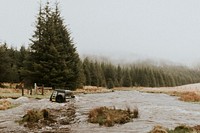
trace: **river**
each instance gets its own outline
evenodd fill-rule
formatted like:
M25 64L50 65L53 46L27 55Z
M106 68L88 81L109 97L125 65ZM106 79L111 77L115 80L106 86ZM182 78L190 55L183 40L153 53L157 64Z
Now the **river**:
M91 94L86 94L78 95L74 103L76 110L76 116L77 122L71 126L72 132L77 133L123 133L146 133L150 131L155 125L161 125L165 127L172 128L179 125L184 124L192 126L200 124L200 108L199 104L189 103L180 101L175 97L164 94L143 93L136 91L116 91L111 93ZM97 124L91 124L87 122L88 111L96 107L100 107L101 106L114 107L122 109L129 107L133 109L137 107L139 111L139 118L135 119L131 122L121 125L116 125L112 127L108 127L100 126Z

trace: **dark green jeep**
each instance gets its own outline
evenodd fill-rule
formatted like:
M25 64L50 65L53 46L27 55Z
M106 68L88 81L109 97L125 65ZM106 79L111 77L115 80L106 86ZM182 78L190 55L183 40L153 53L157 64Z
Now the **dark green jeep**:
M50 97L50 101L54 101L60 103L66 102L66 99L71 99L76 97L74 96L72 91L68 90L59 89L55 89L55 91L54 89Z

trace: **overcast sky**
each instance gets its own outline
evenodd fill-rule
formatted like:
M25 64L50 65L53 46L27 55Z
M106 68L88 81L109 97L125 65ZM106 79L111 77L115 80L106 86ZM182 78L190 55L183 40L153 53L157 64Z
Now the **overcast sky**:
M61 14L65 20L65 23L68 27L74 40L75 45L78 51L82 55L86 54L95 55L106 56L129 60L140 59L146 59L148 58L158 60L162 59L185 64L191 64L195 62L200 62L200 0L60 0L60 4ZM35 27L34 27L39 6L39 0L0 0L0 42L6 42L14 47L19 47L22 45L28 46ZM44 4L47 1L43 1Z

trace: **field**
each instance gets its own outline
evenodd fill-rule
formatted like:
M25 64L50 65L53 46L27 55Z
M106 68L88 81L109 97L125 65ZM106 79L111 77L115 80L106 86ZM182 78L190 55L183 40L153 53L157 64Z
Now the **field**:
M50 90L45 90L43 96L38 92L37 96L34 91L33 91L31 96L30 91L25 89L23 98L21 95L21 90L12 88L0 88L0 95L1 97L0 102L0 132L11 132L15 131L22 132L48 132L52 131L56 132L60 130L67 132L115 132L119 131L130 132L137 132L141 131L143 133L150 132L154 133L157 131L166 129L166 131L175 132L180 129L182 123L193 130L199 130L199 126L200 122L199 117L199 104L193 104L193 102L199 101L199 90L200 84L189 85L174 87L148 88L139 87L125 88L119 88L109 89L91 86L85 86L84 88L74 91L76 98L65 103L50 102L49 99L51 92ZM129 109L133 110L137 109L138 119L132 119L132 114ZM157 125L161 125L162 127L153 128ZM129 118L128 114L131 114L130 120ZM122 115L118 113L122 111ZM184 130L188 130L185 127ZM188 102L181 102L186 101Z
M147 87L140 87L124 88L114 88L114 90L118 90L129 91L136 90L141 92L150 93L162 93L167 94L173 96L178 96L179 98L179 100L189 102L200 102L200 83L196 83L198 84L190 84L181 86L173 87L153 87L155 88Z

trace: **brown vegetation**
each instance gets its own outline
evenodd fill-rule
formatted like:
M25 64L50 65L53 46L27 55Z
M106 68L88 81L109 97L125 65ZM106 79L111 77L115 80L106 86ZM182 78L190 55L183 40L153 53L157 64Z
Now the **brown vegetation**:
M0 99L5 98L3 99L7 98L11 98L16 99L22 96L22 91L21 89L9 88L0 88ZM52 91L50 90L45 90L45 91L44 95L39 94L35 94L34 90L33 92L33 95L30 95L30 90L26 89L24 91L25 96L27 97L40 99L45 98L49 98L50 95Z
M83 88L79 89L76 90L75 93L82 93L86 94L97 93L101 93L112 92L112 90L104 88L105 87L88 86L84 86Z
M1 100L0 103L0 110L4 110L8 109L12 107L11 102L10 102L6 100Z
M152 131L149 132L151 133L168 133L166 128L163 127L158 125L159 126L155 126Z
M200 102L200 84L192 84L188 85L173 87L159 87L161 88L157 87L155 88L147 87L133 87L128 89L128 88L119 88L116 90L136 90L141 92L150 93L161 93L168 94L168 95L180 97L179 100L187 102Z
M199 95L194 92L185 92L181 94L179 100L189 102L199 102L200 100L200 95Z
M70 129L67 127L63 127L61 130L61 125L67 125L73 123L75 116L75 109L73 106L69 106L68 108L65 107L57 109L48 109L38 110L36 109L28 110L26 114L25 114L21 120L15 122L17 122L23 125L23 126L28 128L33 131L47 127L52 127L52 130L49 131L49 129L43 129L42 131L46 130L47 132L51 132L51 133L60 131L65 132L69 132Z
M40 110L30 110L26 112L28 113L24 115L22 121L20 122L34 122L32 123L37 122L41 119L48 118L48 111L44 109L45 110L38 111Z
M175 128L170 130L170 129L165 128L161 126L155 126L152 131L148 132L151 133L198 133L200 131L199 128L200 126L199 125L197 126L192 127L183 125L182 125L175 127Z
M123 124L129 122L134 118L138 118L139 112L138 114L138 109L131 110L129 107L127 110L116 109L114 108L100 107L98 108L92 109L89 113L89 117L88 121L92 123L99 123L99 125L104 125L110 127L110 126L114 126L114 124Z

